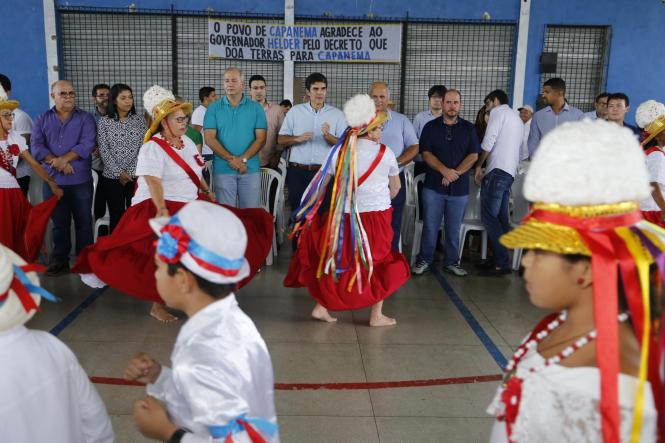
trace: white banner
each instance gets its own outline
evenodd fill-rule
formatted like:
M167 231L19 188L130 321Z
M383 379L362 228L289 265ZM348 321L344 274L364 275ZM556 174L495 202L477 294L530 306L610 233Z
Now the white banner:
M209 24L209 58L274 61L319 62L377 62L400 63L402 29L400 24L345 25L301 25L291 26L269 23L251 23L215 20L210 19Z

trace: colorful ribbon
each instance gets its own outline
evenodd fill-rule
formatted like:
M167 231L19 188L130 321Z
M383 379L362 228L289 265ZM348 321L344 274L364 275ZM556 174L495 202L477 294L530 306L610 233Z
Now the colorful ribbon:
M28 313L33 310L40 311L39 307L36 303L34 299L30 294L35 294L52 302L58 302L61 300L41 287L33 284L27 276L25 272L43 272L46 268L36 265L26 265L22 266L12 265L14 273L14 275L9 288L4 294L0 295L0 307L7 300L10 290L14 291L23 306L24 310Z
M263 434L272 437L276 435L278 429L277 425L265 419L253 417L247 417L245 413L229 422L226 426L209 426L208 429L211 436L216 439L225 438L225 443L232 443L234 435L244 431L248 434L252 443L263 443L267 442L255 428L256 428Z
M245 262L244 257L237 259L230 259L222 257L198 244L184 229L178 216L174 215L169 221L161 230L161 234L156 247L158 257L164 262L173 264L179 262L182 256L186 253L200 266L209 271L226 276L234 276L238 274Z

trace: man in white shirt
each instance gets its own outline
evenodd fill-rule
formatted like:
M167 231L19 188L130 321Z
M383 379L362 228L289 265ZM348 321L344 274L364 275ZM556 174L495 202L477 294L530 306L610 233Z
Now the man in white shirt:
M532 107L529 105L525 105L517 109L519 113L520 118L524 124L524 133L523 142L520 151L520 161L526 160L529 158L528 145L528 140L531 124L531 120L534 112Z
M112 443L114 439L112 427L104 405L97 392L71 350L53 335L45 331L31 330L24 326L36 313L43 298L52 301L58 300L39 286L39 281L34 268L9 249L0 244L0 293L7 296L0 303L0 383L0 440L4 442L101 443Z
M306 95L308 102L296 105L287 113L279 133L277 143L289 149L289 162L286 179L290 208L292 212L299 207L302 196L306 188L327 157L331 148L346 129L346 122L343 113L338 109L325 103L327 92L327 79L322 73L312 73L305 80ZM293 238L292 247L295 252L297 242L297 238Z
M203 135L203 124L207 108L218 99L215 88L206 86L201 88L199 91L199 98L201 103L193 112L191 118L191 125L194 130L199 131ZM205 137L202 148L202 155L206 161L213 160L213 151L205 143Z
M13 111L14 117L12 124L12 130L24 137L28 146L30 146L30 140L33 122L29 115L19 108L18 108ZM26 162L20 159L16 169L16 178L20 186L23 193L27 196L30 184L30 176L31 168ZM0 74L0 84L4 89L8 97L11 96L11 81L6 75Z
M484 264L486 276L499 276L511 273L511 266L507 248L499 243L499 238L510 230L509 209L510 190L515 176L520 159L520 151L523 141L524 124L517 113L508 106L508 96L503 90L494 90L485 99L485 105L490 114L487 129L481 145L482 151L475 172L475 182L481 186L481 220L486 229L487 233L494 255L493 263L488 262ZM486 159L487 163L485 170L481 168Z
M594 104L595 109L592 111L584 113L584 117L592 120L601 119L606 120L608 116L608 101L610 94L607 92L603 92L596 96Z

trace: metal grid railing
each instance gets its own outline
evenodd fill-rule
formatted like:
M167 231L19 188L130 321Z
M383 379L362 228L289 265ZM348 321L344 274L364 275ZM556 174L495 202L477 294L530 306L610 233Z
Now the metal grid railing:
M199 87L212 86L222 93L222 76L224 69L230 66L239 66L248 78L253 74L261 74L266 78L269 90L268 99L274 103L282 100L283 82L283 63L277 62L208 59L207 28L208 19L217 17L206 12L160 11L143 10L137 11L59 6L60 48L63 69L61 77L71 79L80 94L89 95L93 84L121 82L129 84L134 90L138 108L142 110L140 97L148 87L156 83L174 90L197 106ZM424 21L407 19L379 19L380 23L391 22L403 25L402 63L294 63L295 77L303 79L312 72L322 72L329 80L328 102L340 108L351 95L365 92L373 81L385 81L390 85L393 108L411 117L428 107L427 91L434 83L460 89L463 94L463 117L473 119L485 95L493 89L502 88L510 93L516 28L514 22ZM336 20L317 17L302 17L296 19L297 24L313 24L374 23L370 20L348 18ZM284 17L253 15L223 17L237 21L282 22ZM91 100L79 100L80 107L92 110Z
M570 104L586 112L594 109L595 96L605 89L608 60L610 32L610 27L604 26L571 26L547 25L543 52L553 52L558 54L556 73L541 73L541 84L548 79L554 77L562 77L566 82L566 97Z

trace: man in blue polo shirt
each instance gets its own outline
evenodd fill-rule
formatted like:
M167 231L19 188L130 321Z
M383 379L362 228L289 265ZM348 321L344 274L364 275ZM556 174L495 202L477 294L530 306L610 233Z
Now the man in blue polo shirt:
M406 199L406 188L403 167L414 159L419 152L417 136L413 126L409 119L404 115L387 108L390 101L390 91L386 83L381 81L372 83L369 89L369 94L375 102L377 112L383 111L388 114L388 119L385 123L380 142L393 150L400 168L400 175L401 189L391 202L392 210L392 223L393 233L392 248L395 252L399 250L402 214Z
M443 115L429 122L424 126L420 139L420 150L427 165L426 176L422 192L423 210L423 228L420 251L417 262L412 271L416 275L420 275L429 270L434 258L434 253L439 229L443 220L445 233L445 253L443 270L458 276L464 276L468 273L459 266L459 235L469 196L469 170L477 160L480 146L475 127L472 123L459 117L461 106L461 93L454 89L448 89L444 96Z
M343 113L338 109L325 103L327 92L327 79L322 73L312 73L305 79L305 88L309 102L296 105L287 113L278 135L278 144L289 148L289 161L286 178L289 196L289 202L292 212L298 207L304 191L318 170L326 159L331 148L346 128L346 123ZM294 238L292 244L294 252L298 239Z
M224 73L224 88L226 96L209 106L204 119L204 129L205 143L214 151L214 185L217 201L230 206L244 208L260 208L260 162L257 154L265 143L267 124L265 114L261 106L243 94L244 82L242 71L238 68L230 67Z

